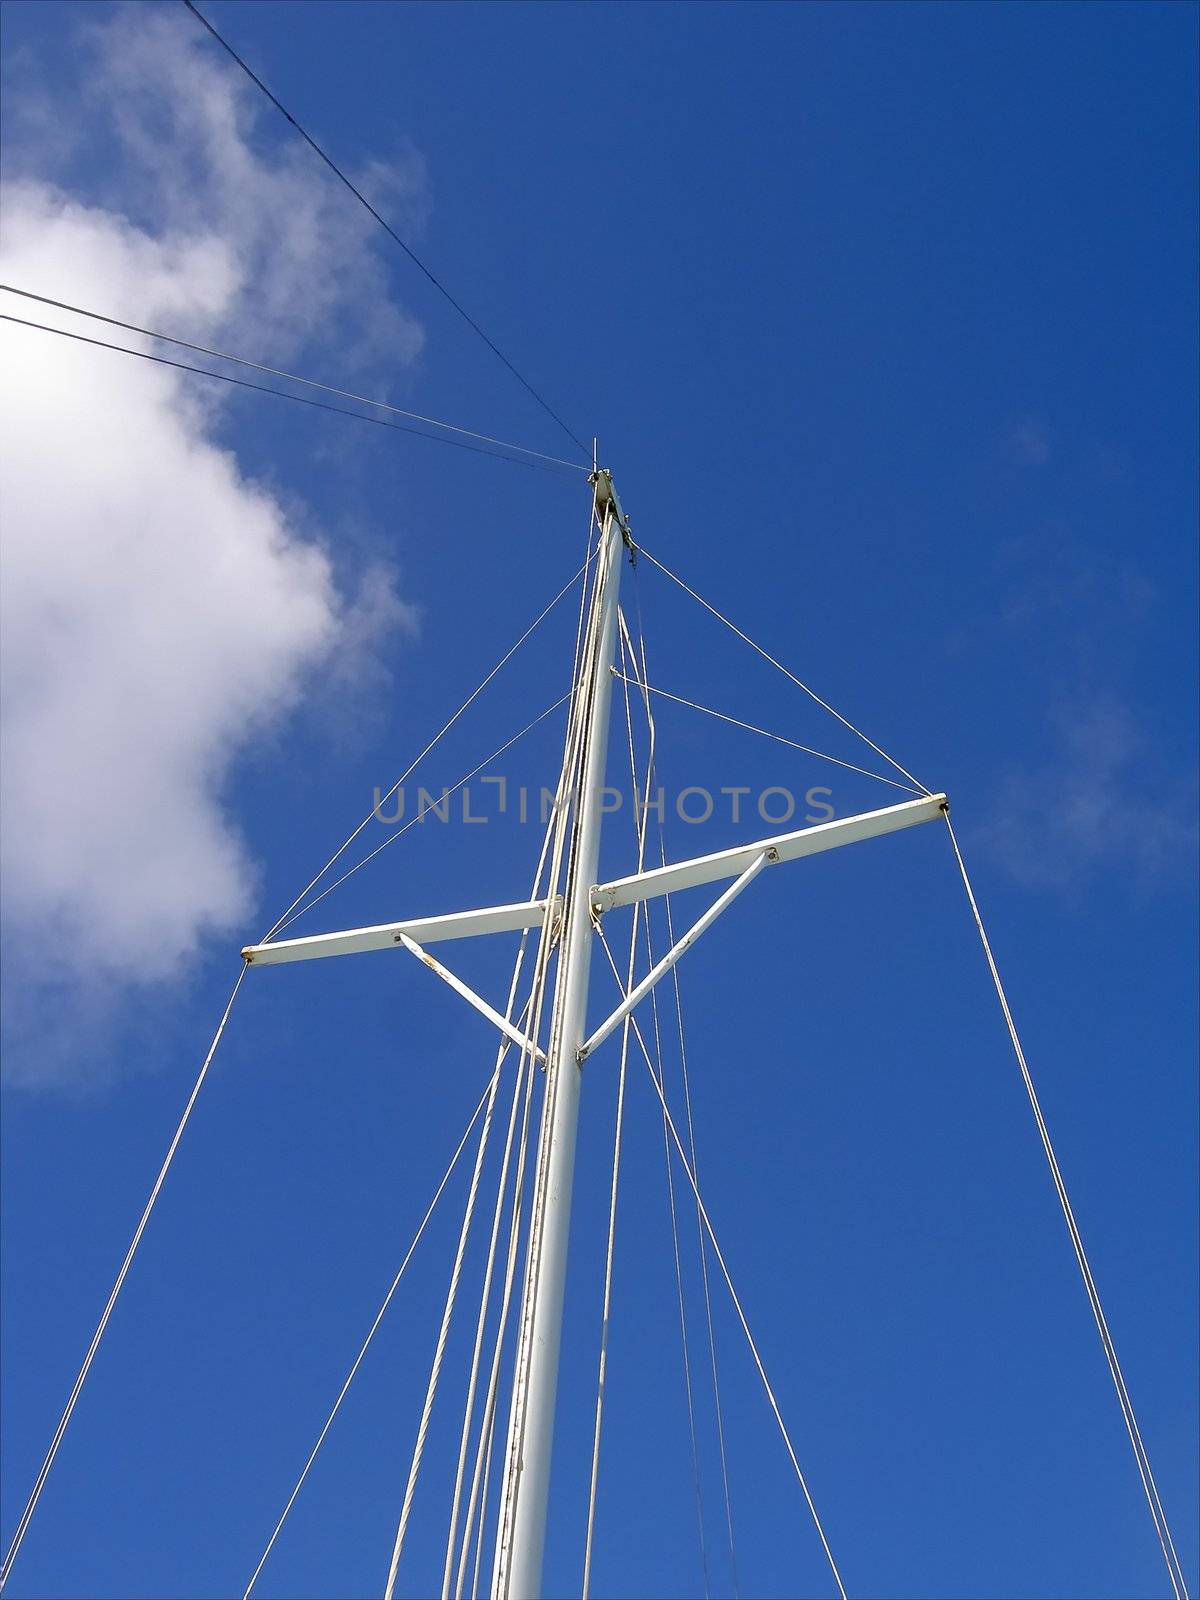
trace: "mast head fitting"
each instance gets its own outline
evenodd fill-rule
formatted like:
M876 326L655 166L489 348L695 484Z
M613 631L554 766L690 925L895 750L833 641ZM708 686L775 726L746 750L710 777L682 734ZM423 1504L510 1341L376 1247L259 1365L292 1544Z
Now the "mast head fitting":
M610 507L620 529L625 543L632 548L632 539L629 526L615 489L610 469L597 467L588 478L594 489L596 515L602 522L606 512Z

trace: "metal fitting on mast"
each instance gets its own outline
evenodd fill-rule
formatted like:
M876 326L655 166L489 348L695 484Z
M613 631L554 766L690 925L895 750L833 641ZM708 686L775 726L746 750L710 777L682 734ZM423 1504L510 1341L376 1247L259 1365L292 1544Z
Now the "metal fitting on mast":
M594 489L596 513L601 522L606 510L610 507L621 533L624 544L632 550L634 547L630 528L617 495L610 469L597 468L588 478Z

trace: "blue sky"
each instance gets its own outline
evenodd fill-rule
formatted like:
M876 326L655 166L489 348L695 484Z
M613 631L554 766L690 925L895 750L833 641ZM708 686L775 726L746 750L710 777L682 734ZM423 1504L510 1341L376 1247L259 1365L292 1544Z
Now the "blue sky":
M1196 10L1183 6L243 6L212 0L211 19L370 192L501 347L613 469L637 537L935 788L948 791L1193 1593L1197 1586L1195 1067ZM128 359L6 329L15 382L6 409L10 709L4 1211L3 1525L6 1544L248 940L259 935L581 561L587 487L268 400L130 372ZM681 966L703 1190L850 1593L863 1597L1152 1597L1168 1587L1105 1365L943 830L929 827L767 875ZM487 1028L415 967L382 956L251 974L23 1550L13 1596L239 1594L487 1077ZM557 454L570 443L230 67L183 8L7 4L5 278ZM703 1592L659 1120L636 1061L629 1089L594 1592L641 1597ZM256 1591L267 1597L381 1591L465 1189L458 1175ZM547 1588L579 1587L615 1087L611 1051L585 1082ZM824 1595L830 1578L732 1313L715 1295L742 1593ZM538 838L512 816L416 828L297 927L312 932L524 895ZM636 578L653 675L666 688L853 761L864 748L642 562ZM663 704L660 765L667 785L829 785L839 815L889 802L881 786ZM574 619L564 604L414 778L451 784L565 689ZM433 1588L471 1313L452 1344L402 1586ZM699 1470L713 1592L729 1592L711 1393L698 1382ZM552 717L497 765L513 784L550 782L562 728ZM721 810L706 827L667 824L676 857L752 837ZM682 1207L689 1338L705 1340L692 1215ZM463 953L467 979L502 997L506 948ZM629 815L609 826L602 864L629 870Z

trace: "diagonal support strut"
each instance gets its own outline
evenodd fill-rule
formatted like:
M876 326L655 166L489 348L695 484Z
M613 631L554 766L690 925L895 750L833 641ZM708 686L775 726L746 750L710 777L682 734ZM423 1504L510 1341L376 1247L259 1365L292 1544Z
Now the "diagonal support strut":
M514 1043L531 1053L544 1065L546 1059L544 1051L458 977L426 951L406 933L401 931L396 935L397 941L495 1026Z
M616 1009L579 1049L578 1058L581 1062L606 1039L676 963L685 952L776 856L773 849L764 849L628 994Z

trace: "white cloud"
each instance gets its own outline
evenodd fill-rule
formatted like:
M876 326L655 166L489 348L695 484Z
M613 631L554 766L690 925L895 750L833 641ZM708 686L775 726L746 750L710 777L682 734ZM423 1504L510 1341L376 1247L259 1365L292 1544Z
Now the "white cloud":
M1 491L4 525L0 626L4 710L3 867L10 978L24 984L54 943L56 973L100 993L172 977L209 934L247 925L257 874L223 801L232 767L249 740L294 707L314 666L361 678L380 670L370 651L385 631L412 623L389 570L374 567L357 594L343 593L329 555L278 496L253 480L217 436L223 397L179 372L4 324ZM0 254L4 281L270 360L293 357L344 317L368 361L413 359L420 348L420 328L387 298L383 271L354 207L304 150L255 150L254 106L235 76L171 19L135 12L91 33L89 92L113 110L120 154L103 208L24 172L6 191ZM103 329L4 298L5 310L108 337ZM420 165L409 159L392 176L401 191L419 197ZM37 1057L22 1049L17 1074L37 1078Z

